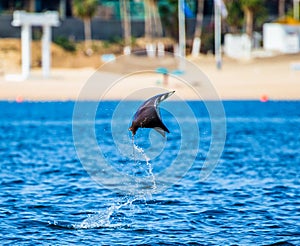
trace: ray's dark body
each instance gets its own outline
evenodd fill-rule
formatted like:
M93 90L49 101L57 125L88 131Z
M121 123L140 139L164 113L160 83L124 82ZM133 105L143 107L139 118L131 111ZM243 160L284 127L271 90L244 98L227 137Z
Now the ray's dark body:
M165 131L169 133L169 129L165 126L161 119L159 110L158 106L160 102L166 99L174 93L174 91L166 93L157 95L145 101L139 108L135 114L131 125L129 129L133 133L131 134L135 135L138 128L153 128L158 131L158 132L164 136Z

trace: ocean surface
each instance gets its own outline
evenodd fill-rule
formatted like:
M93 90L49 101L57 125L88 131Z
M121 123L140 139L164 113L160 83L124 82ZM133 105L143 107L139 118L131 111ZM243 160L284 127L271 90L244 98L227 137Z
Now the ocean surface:
M184 110L178 111L179 117L162 110L162 119L171 132L164 138L153 130L139 129L133 141L128 131L128 119L121 115L127 108L134 111L141 102L127 102L118 110L119 101L101 103L96 113L94 122L85 121L85 114L76 125L83 131L77 131L74 138L74 120L73 116L74 102L0 102L0 205L0 245L209 245L300 245L300 102L271 101L263 103L258 101L223 101L226 118L226 139L224 148L216 166L205 180L198 179L210 147L213 132L211 120L203 102L192 102L188 104L194 114L199 132L195 132L188 124L193 120ZM199 142L188 148L182 147L182 132L191 144L198 133ZM159 173L166 171L170 177L176 176L177 182L171 183L159 178ZM96 141L92 142L85 130L92 125ZM97 166L101 162L109 164L118 175L114 176L110 170ZM163 104L179 109L175 102L170 101ZM183 155L178 165L172 164L179 155ZM196 150L196 156L191 164L189 158ZM179 168L187 168L183 173Z

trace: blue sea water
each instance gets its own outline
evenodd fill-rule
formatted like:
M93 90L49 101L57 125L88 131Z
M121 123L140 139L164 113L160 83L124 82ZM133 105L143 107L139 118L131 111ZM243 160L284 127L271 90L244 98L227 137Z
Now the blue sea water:
M159 192L155 192L155 174L170 165L171 157L175 155L181 142L178 123L172 121L172 117L162 111L164 121L171 132L165 140L163 151L156 158L134 161L118 152L114 144L111 129L111 116L119 102L103 102L102 111L98 110L95 123L95 136L104 156L117 170L132 176L144 177L149 183L145 192L138 192L141 187L126 193L95 181L77 155L72 132L74 102L26 102L22 103L0 102L0 183L0 233L1 245L192 245L300 245L300 102L270 101L266 103L255 101L223 101L226 117L226 140L224 150L217 166L206 180L199 181L199 175L209 147L211 134L211 123L202 102L190 102L189 106L194 110L199 125L201 142L195 161L186 174L176 183ZM149 145L149 131L142 129L136 135L134 149L129 136L127 144L131 154L143 155ZM163 138L155 135L154 147ZM133 108L134 102L128 102L128 108ZM122 181L122 187L131 186Z

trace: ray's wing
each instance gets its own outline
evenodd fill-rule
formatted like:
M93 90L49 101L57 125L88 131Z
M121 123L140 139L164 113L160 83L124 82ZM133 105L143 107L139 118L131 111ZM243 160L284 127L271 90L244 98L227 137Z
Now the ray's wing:
M161 117L159 107L158 107L161 102L165 100L172 95L175 91L171 91L173 92L169 92L157 95L154 97L152 98L155 99L154 102L154 106L156 110L158 116L161 121Z
M158 117L160 121L161 127L155 127L154 129L164 137L165 137L165 131L168 132L169 132L168 128L166 127L162 121L160 112L159 107L160 102L164 101L165 100L175 92L176 91L171 91L173 92L170 92L158 95L154 97L154 106Z
M161 102L165 100L175 92L176 91L171 91L173 92L169 92L157 95L150 98L143 103L139 108L135 115L138 115L144 108L149 107L154 107L156 111L159 118L161 119L160 114L159 108L158 107L160 103Z
M163 130L163 129L159 127L155 127L154 129L164 137L165 137L165 130ZM168 132L169 132L169 131L168 130Z

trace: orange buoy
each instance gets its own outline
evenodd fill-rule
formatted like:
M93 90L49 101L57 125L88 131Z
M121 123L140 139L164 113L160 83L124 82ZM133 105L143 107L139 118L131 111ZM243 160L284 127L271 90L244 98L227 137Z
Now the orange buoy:
M17 96L16 99L17 104L18 103L22 103L23 101L23 97L21 96Z
M268 97L268 96L264 94L264 95L261 96L260 99L261 102L267 102L269 98Z

